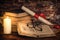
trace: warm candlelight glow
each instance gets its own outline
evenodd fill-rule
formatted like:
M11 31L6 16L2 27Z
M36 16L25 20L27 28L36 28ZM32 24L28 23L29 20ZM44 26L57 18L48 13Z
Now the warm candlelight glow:
M4 18L3 22L4 28L4 34L10 34L11 32L11 19L7 16L8 17Z

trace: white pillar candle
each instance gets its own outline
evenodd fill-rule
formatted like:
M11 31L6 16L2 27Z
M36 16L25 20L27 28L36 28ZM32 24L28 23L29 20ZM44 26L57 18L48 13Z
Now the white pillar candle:
M23 10L29 14L33 16L35 16L36 15L35 12L31 11L31 10L24 6L23 5L21 9ZM39 20L44 23L48 25L54 25L52 23L42 17L39 16L38 19ZM37 16L38 16L39 15L37 15Z
M8 16L3 20L4 30L4 34L11 34L11 20Z

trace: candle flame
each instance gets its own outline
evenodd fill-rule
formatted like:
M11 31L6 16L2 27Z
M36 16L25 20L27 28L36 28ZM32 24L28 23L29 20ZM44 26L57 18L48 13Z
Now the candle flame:
M5 17L8 18L9 18L9 16Z

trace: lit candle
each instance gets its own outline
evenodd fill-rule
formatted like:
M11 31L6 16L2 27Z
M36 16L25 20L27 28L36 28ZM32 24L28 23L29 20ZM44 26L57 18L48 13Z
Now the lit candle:
M11 34L11 20L8 16L3 20L4 30L4 34Z

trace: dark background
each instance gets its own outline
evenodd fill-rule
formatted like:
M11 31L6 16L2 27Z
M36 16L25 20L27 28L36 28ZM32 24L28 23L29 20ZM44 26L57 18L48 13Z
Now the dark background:
M56 13L60 13L59 11L60 9L60 0L0 0L0 16L3 16L4 12L7 11L18 13L23 12L20 8L21 6L22 5L31 1L35 2L34 1L36 2L39 1L50 1L54 3L56 6L57 4L58 12Z

